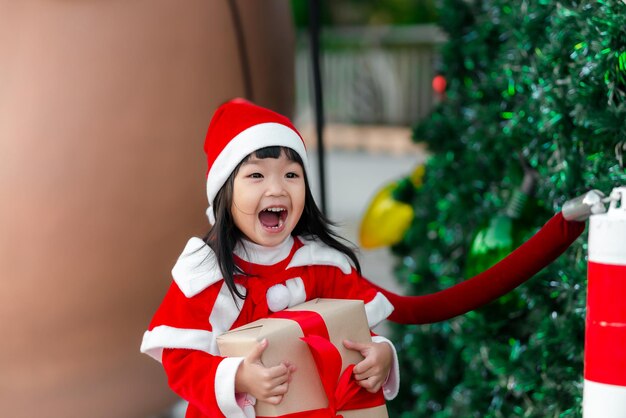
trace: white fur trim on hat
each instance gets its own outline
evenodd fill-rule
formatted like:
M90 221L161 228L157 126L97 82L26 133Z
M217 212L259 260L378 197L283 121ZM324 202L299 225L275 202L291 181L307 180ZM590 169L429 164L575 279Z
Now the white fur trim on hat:
M239 163L247 156L253 152L262 148L272 146L281 146L290 148L297 152L303 162L305 172L309 172L305 146L303 141L296 131L280 123L269 122L255 125L248 128L236 135L223 149L213 163L207 177L207 195L209 206L212 207L216 195ZM216 220L209 216L209 222Z
M214 225L215 223L215 218L214 211L212 206L209 206L206 210L206 215L210 225Z

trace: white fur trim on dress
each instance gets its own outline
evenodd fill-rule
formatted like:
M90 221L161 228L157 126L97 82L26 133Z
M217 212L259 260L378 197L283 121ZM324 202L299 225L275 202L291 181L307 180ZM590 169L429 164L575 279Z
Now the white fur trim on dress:
M372 341L376 343L386 343L390 345L392 349L393 353L393 357L392 366L388 376L383 386L383 393L386 400L390 400L394 399L397 395L399 391L400 383L400 376L399 363L397 353L395 347L391 341L386 338L382 336L372 336Z
M329 265L337 267L345 274L349 274L352 270L352 266L348 257L341 252L317 240L311 240L300 237L298 237L304 245L296 251L292 259L287 268L298 267L312 265Z
M382 293L378 292L373 299L365 304L365 309L369 327L373 328L385 319L393 312L394 308L392 304L389 301Z
M287 288L284 284L277 284L272 286L267 290L266 295L267 304L269 309L273 312L278 312L283 310L289 306L290 298L289 290Z
M256 413L254 407L256 403L256 398L250 394L246 393L235 393L236 399L239 406L242 410L244 414L247 418L256 418Z
M285 284L277 284L269 288L266 293L266 297L269 309L273 312L277 312L304 302L306 299L306 293L303 280L299 277L286 280Z
M216 337L229 330L240 314L240 309L231 296L226 284L223 283L208 320L213 331L190 329L183 329L162 325L145 332L140 350L143 353L147 354L161 362L163 348L173 348L194 349L206 352L213 355L219 355ZM238 290L245 294L245 287L236 284Z
M235 247L233 252L240 258L250 263L270 266L278 263L286 259L291 252L294 243L294 239L290 234L284 241L272 247L260 245L245 239L241 240Z
M216 337L229 330L239 316L241 309L241 305L243 305L243 301L239 299L234 300L225 282L224 282L218 294L209 317L209 322ZM236 284L236 288L243 294L246 295L246 290L242 285ZM215 346L211 348L218 352L216 339L214 342Z
M142 353L147 354L156 360L162 362L162 353L164 348L196 349L211 354L216 355L219 353L212 348L216 346L214 334L210 331L193 329L183 329L162 325L145 332L143 338L140 350Z
M238 369L244 358L242 357L229 357L223 359L219 364L216 370L214 385L217 404L224 416L231 418L248 418L238 403L235 394L235 376Z
M291 279L287 280L285 284L289 292L290 298L289 302L288 307L292 307L296 305L300 304L306 301L306 292L304 283L301 277Z
M224 148L217 157L212 165L207 177L207 195L209 206L212 206L215 196L240 162L251 153L262 148L270 146L283 146L292 149L297 152L303 162L305 172L309 173L306 150L302 139L296 131L280 123L269 122L255 125L248 128L236 135Z
M172 270L172 275L175 282L186 297L190 298L200 293L211 285L222 279L222 275L218 265L215 261L215 255L209 246L202 240L196 237L192 237L187 243L184 249Z

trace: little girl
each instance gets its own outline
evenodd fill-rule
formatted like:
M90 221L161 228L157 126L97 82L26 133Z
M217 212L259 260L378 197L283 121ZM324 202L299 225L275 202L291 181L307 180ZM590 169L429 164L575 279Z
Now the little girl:
M265 368L259 358L268 345L264 340L247 358L223 358L219 354L215 340L221 333L314 298L360 299L364 301L369 325L373 328L394 310L387 298L361 277L359 263L354 253L331 232L328 221L316 206L307 181L307 156L302 138L287 118L241 99L236 99L222 105L212 118L205 141L205 150L208 159L207 192L209 204L207 214L213 226L203 240L195 238L190 239L173 269L173 283L144 336L141 350L162 362L172 389L189 402L187 417L254 417L252 405L258 400L278 404L288 390L290 375L297 369L287 361L277 367ZM346 348L360 351L365 359L354 367L354 375L359 384L372 393L382 389L386 398L391 399L397 395L399 380L395 350L387 339L375 335L370 345L344 341Z
M378 287L362 277L357 257L330 229L330 223L317 208L308 185L307 155L302 137L286 117L241 99L236 99L223 104L215 113L208 128L204 148L208 159L207 192L209 207L206 213L212 226L204 239L190 238L172 271L173 282L143 338L141 350L162 363L172 389L190 403L185 417L255 417L253 406L256 400L278 404L289 389L290 376L297 368L287 360L275 367L264 367L259 360L268 343L263 340L246 358L227 358L220 356L215 337L229 330L314 298L361 299L364 303L369 326L373 327L386 318L402 323L428 323L447 319L483 305L516 287L558 256L582 231L584 223L566 221L559 214L518 250L490 270L444 291L424 296L399 296ZM382 390L386 399L395 398L399 387L398 361L391 341L375 335L369 345L344 341L345 348L360 351L364 359L354 367L354 376L359 385L373 393Z

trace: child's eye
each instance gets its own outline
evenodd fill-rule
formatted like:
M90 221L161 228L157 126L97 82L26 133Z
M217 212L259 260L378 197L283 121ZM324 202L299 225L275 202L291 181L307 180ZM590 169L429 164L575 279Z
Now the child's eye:
M263 178L263 175L260 173L256 172L249 175L250 178L260 179L258 178Z
M290 179L298 178L299 177L297 173L293 172L290 172L286 174L286 177Z

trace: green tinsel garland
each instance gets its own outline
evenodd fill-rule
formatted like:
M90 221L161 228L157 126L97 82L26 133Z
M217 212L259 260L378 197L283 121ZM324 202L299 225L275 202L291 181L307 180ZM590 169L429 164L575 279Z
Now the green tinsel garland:
M537 229L567 200L593 188L608 192L616 185L626 185L626 173L614 157L615 144L626 139L626 4L620 0L589 2L561 1L477 1L443 0L439 10L442 27L450 39L443 47L441 72L449 82L445 101L415 131L415 140L426 142L434 155L427 163L425 181L412 200L416 216L403 241L393 248L397 258L396 277L414 294L433 292L462 280L469 243L476 229L502 207L521 180L518 154L540 173L534 208L524 215L528 226ZM484 308L446 322L425 326L399 327L394 331L403 369L401 393L389 406L392 417L581 417L584 322L586 287L586 236L582 237L559 259L518 290Z

